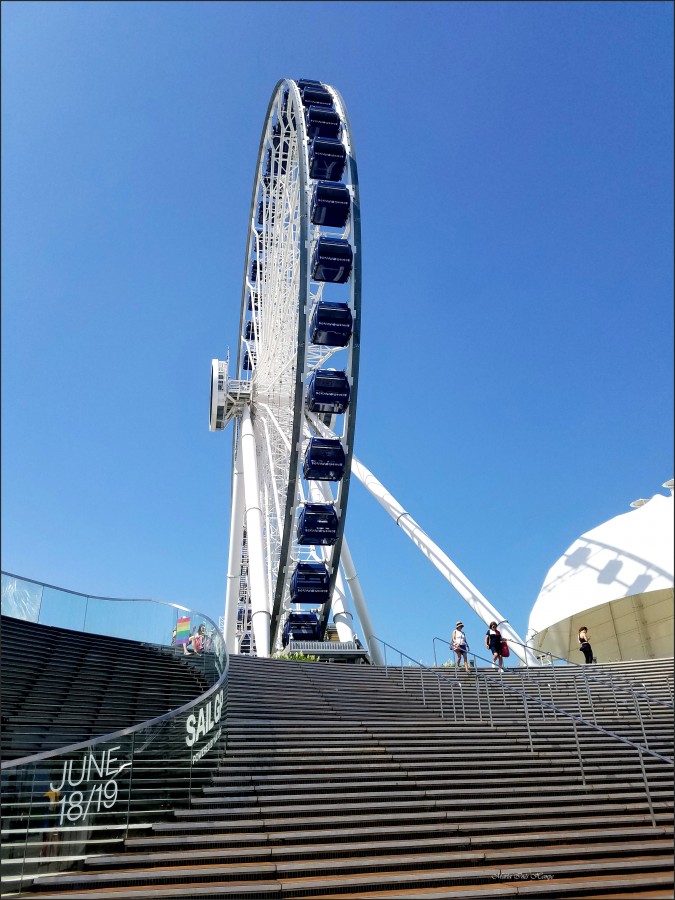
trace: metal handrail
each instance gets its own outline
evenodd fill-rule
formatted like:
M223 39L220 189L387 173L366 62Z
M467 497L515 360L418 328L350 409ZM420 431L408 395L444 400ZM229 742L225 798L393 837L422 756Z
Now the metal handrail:
M149 603L175 611L176 619L183 613L188 613L199 618L208 624L210 636L218 635L224 646L224 640L219 628L211 617L181 604L163 600L156 600L151 597L101 597L94 594L84 594L80 591L75 591L42 581L8 572L3 569L0 573L3 577L11 578L37 585L41 588L46 588L76 597L81 597L85 600L99 600L105 603ZM84 629L90 604L86 604L82 623L57 624L56 627L64 628L70 631L79 631L87 635L103 634L112 637L120 637L120 634L111 634L105 631L92 631ZM209 654L205 653L186 655L201 662L200 671L206 676L206 665ZM21 620L41 624L39 612L37 619L27 618L22 615L16 615L6 614ZM154 646L169 647L168 642L156 642L145 640L138 643ZM225 649L225 672L229 663L229 657ZM137 640L136 636L124 635L125 640ZM4 612L3 605L0 601L0 609ZM52 622L45 627L53 627Z
M620 715L619 702L628 710L632 710L640 697L651 703L655 703L668 709L674 709L673 705L658 698L653 697L647 693L644 682L640 682L644 688L643 692L635 691L620 681L618 681L618 687L630 693L633 702L618 697L612 674L607 672L617 714ZM585 667L560 657L556 657L567 664L570 668L574 668L584 677L587 697L592 716L595 718L595 707L588 683L590 678L602 683L602 674L598 675L587 671ZM451 641L435 635L432 642L435 663L437 666L436 647L436 641L440 641L445 645L451 646ZM518 667L517 671L524 674L529 675L531 671L539 671L527 667ZM581 712L581 705L576 683L575 688L578 708ZM553 680L556 681L556 668L552 663L549 670L553 673ZM476 654L468 650L467 656L473 656L475 665ZM650 718L654 718L651 707L648 708ZM455 674L460 667L457 663L455 667ZM515 641L525 648L526 645ZM547 651L546 655L555 656ZM509 643L515 643L511 639Z
M521 688L517 688L499 679L503 697L506 689L521 697L523 703L530 751L534 752L527 701L532 701L542 709L542 718L544 708L551 710L556 718L559 714L571 720L574 731L582 779L585 785L585 774L583 758L576 731L577 724L583 725L630 746L637 750L653 828L657 826L649 786L643 759L643 752L671 766L675 764L675 760L664 756L646 745L646 735L639 705L636 704L641 727L645 740L645 747L582 717L568 712L555 704L533 696ZM401 656L402 685L405 690L402 661L404 656L417 666L435 674L439 678L443 677L452 687L454 680L435 669L426 666L389 644L373 635L373 639L397 652ZM474 674L478 694L478 682L481 674L475 664L479 659L491 666L492 662L469 651L474 660ZM486 694L488 705L488 714L492 725L492 717L489 691L486 684ZM445 718L442 707L440 717ZM545 740L550 740L544 735L539 735ZM481 711L479 701L479 716ZM516 671L525 672L521 669Z
M227 678L229 667L229 654L221 677L208 690L187 703L157 717L132 726L86 740L28 756L0 762L0 770L5 770L42 761L54 757L92 747L100 743L114 740L154 726L162 724L183 713L206 700L219 689L222 688Z
M637 710L640 722L640 726L645 739L645 748L650 751L643 722L641 709L638 700L638 696L650 696L645 693L644 695L631 691L633 698L633 703L629 704L622 699L622 704L632 711L634 705ZM494 662L481 657L469 650L467 655L473 657L474 670L479 671L475 661L480 659L484 662L489 663L491 667L494 667ZM595 721L595 708L587 680L585 684L588 701L592 716ZM521 679L530 676L532 671L529 667L519 667L513 670L521 675ZM573 682L575 689L577 704L577 708L581 717L581 701L579 695L576 679ZM619 715L618 699L615 692L613 695L617 711ZM446 640L436 636L433 640ZM554 674L555 681L555 667L551 667ZM557 707L552 701L552 705L557 709L563 707ZM650 708L650 718L654 718ZM459 667L455 666L455 675ZM540 693L539 685L538 684L537 688ZM667 702L664 706L668 707ZM597 725L597 720L594 724Z
M632 745L637 749L639 745L580 716L576 716L553 703L536 698L525 691L507 683L500 681L501 688L510 690L522 695L541 705L595 729L615 738L620 741ZM429 667L411 657L389 644L385 644L398 653L410 660L417 666L445 678L451 686L453 684L445 674ZM675 760L665 757L646 746L643 749L651 755L655 756L672 765L675 764ZM480 660L491 666L492 661L470 651L475 660ZM488 672L482 673L474 665L474 671L477 679L481 674L487 676ZM375 640L384 645L384 641L374 636ZM523 669L516 669L513 671L523 673Z
M606 672L588 671L586 665L574 662L564 657L558 656L550 651L535 651L541 653L546 656L563 662L569 667L578 671L586 678L596 680L601 680L604 678L609 678L610 686L613 690L617 686L624 690L642 697L650 702L666 707L670 709L675 709L675 704L669 702L653 696L647 692L645 683L641 681L631 682L626 684L622 677L617 677L615 682L611 672ZM509 639L509 644L517 644L528 649L533 649L521 642ZM633 689L632 684L641 684L645 692L637 691ZM551 666L551 667L555 674L555 667Z
M41 761L61 754L91 747L104 741L112 740L161 723L186 711L205 700L225 683L229 668L229 653L218 627L209 616L181 605L166 601L155 600L151 598L116 598L95 596L52 585L2 570L1 574L27 582L89 599L122 602L151 602L197 615L211 624L215 632L223 642L223 650L225 659L222 672L216 682L207 690L192 700L157 717L120 730L83 741L24 757L0 762L0 770L9 769L17 766ZM146 642L138 641L141 645Z
M372 638L384 647L384 662L385 674L388 676L387 647L399 654L401 661L402 684L405 690L405 679L403 661L404 657L412 662L414 666L424 669L430 672L436 671L431 669L383 640L373 635ZM463 720L466 721L466 711L464 702L463 685L459 682L455 685L451 685L454 691L458 687L460 694ZM439 697L439 702L443 719L444 717L444 711L442 693L440 687L440 673L436 672L438 681ZM451 696L453 705L453 713L455 713L455 721L457 721L454 692ZM423 701L425 696L423 692ZM423 705L427 705L425 701ZM421 681L423 685L422 676Z

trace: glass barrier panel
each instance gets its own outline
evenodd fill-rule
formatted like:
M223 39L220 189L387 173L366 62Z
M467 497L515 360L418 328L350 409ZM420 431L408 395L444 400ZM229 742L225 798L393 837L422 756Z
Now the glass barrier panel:
M85 749L59 754L37 762L2 770L3 817L2 832L2 875L5 888L17 889L37 875L56 874L71 867L74 860L93 853L110 853L120 850L125 836L131 784L133 734L110 741L104 741Z
M73 630L82 631L87 608L87 597L55 588L45 586L42 593L42 600L39 619L39 624Z
M25 887L39 875L41 887L45 885L49 876L64 872L86 856L119 852L126 837L147 828L149 820L173 819L176 809L182 809L184 816L189 817L190 797L199 794L219 761L223 746L224 690L222 686L188 710L122 736L98 742L92 746L56 755L40 761L2 770L3 815L2 836L2 883L13 891Z
M1 598L2 614L32 622L38 622L42 597L43 585L31 582L2 573L2 588Z
M87 604L86 615L82 630L89 633L100 634L166 646L170 646L176 611L173 607L150 601L138 600L111 600L89 596Z
M225 665L225 646L223 637L216 628L213 622L195 613L187 611L183 613L179 611L172 633L171 642L175 655L191 657L198 664L198 668L211 678L211 684L223 673Z

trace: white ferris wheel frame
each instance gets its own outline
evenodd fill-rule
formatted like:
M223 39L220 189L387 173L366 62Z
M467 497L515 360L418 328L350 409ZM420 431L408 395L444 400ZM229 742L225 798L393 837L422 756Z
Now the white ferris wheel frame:
M235 379L229 379L229 362L212 361L211 427L221 429L234 417L230 529L224 631L228 652L239 653L243 628L237 629L238 616L250 609L250 636L257 656L265 657L281 649L283 625L292 607L288 582L296 561L324 561L330 577L329 600L321 612L322 630L331 611L341 640L355 639L349 596L353 602L373 663L382 664L381 653L344 532L350 477L352 472L483 621L500 620L503 636L514 640L513 653L529 666L538 664L517 633L369 470L353 456L360 344L361 254L358 174L347 110L339 92L325 84L341 120L341 139L346 151L345 183L350 193L351 213L343 231L329 234L349 241L353 255L348 304L353 316L353 333L347 348L317 346L307 340L307 324L314 304L322 298L325 284L311 280L310 250L322 231L310 221L311 184L308 174L308 139L301 94L295 81L283 79L277 83L270 99L260 142L249 219ZM350 387L350 401L343 416L313 415L305 411L305 393L309 376L337 355L342 358ZM340 438L347 460L343 478L337 482L304 482L299 471L300 459L311 435ZM300 547L293 535L297 510L305 501L333 504L338 517L338 537L332 546ZM265 183L265 160L270 150L274 176ZM275 151L273 128L280 127ZM250 338L246 336L247 323L252 323ZM215 425L216 408L223 418ZM258 210L261 203L262 219L258 228Z
M239 386L233 444L231 533L225 620L226 640L244 596L250 597L252 628L257 655L264 656L280 648L282 627L290 609L289 578L297 561L325 561L329 576L329 593L339 608L333 609L335 622L345 627L352 616L334 588L339 578L339 564L349 488L349 475L357 397L360 330L361 262L358 176L347 112L339 92L326 85L341 120L341 139L347 153L343 182L349 191L352 210L344 230L332 229L328 236L348 241L354 258L347 288L353 323L351 340L346 348L314 345L307 338L307 324L314 305L324 296L324 282L311 281L310 251L323 229L310 221L311 182L308 173L309 144L300 89L293 80L278 81L267 109L260 145L249 218L236 371L238 380L230 381L226 369L223 378L228 387ZM344 447L346 463L343 479L321 489L322 501L333 504L339 521L336 543L325 547L300 547L294 537L295 512L302 503L317 497L317 490L299 476L301 454L314 430L305 417L304 400L307 383L312 373L339 357L350 387L349 404L343 415L321 417ZM330 611L327 603L321 611L323 631ZM265 176L269 151L273 175Z

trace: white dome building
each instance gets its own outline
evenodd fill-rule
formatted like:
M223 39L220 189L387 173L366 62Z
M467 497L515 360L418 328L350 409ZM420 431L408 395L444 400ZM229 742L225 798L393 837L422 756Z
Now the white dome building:
M593 653L598 662L669 657L673 655L674 617L673 481L663 485L670 489L670 497L659 493L646 501L635 501L635 510L618 516L587 532L575 541L549 571L530 615L527 642L536 652L547 651L576 663L583 663L584 659L579 650L578 629L587 625Z

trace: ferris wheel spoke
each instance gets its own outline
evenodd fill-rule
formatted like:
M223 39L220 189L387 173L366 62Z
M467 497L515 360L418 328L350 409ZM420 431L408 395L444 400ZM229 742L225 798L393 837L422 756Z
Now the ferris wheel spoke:
M263 417L261 420L265 436L268 458L271 465L276 460L286 458L277 453L273 452L268 423ZM281 518L279 494L276 483L272 480L271 482L272 494L276 516L276 522L280 522ZM284 439L283 433L279 431L279 435Z
M275 427L278 433L278 434L287 450L290 454L291 448L290 443L284 431L269 406L264 403L258 403L259 407L267 413L272 423Z

